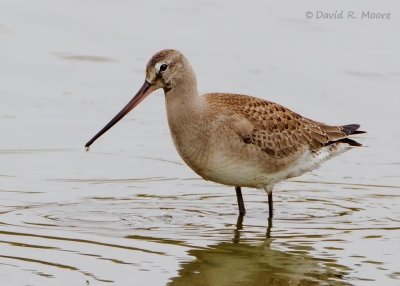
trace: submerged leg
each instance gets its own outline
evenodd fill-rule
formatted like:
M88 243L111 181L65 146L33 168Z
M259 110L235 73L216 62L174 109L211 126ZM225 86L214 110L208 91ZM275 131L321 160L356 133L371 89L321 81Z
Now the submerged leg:
M273 225L272 223L272 219L271 215L268 219L268 225L266 235L267 238L271 238L271 230Z
M243 220L244 216L240 214L238 216L235 232L234 230L234 235L233 240L232 238L233 243L239 243L240 241L241 232L239 231L243 229Z
M235 187L237 199L239 210L239 214L240 216L244 216L246 213L243 198L241 190L241 187Z
M267 192L268 196L269 215L270 219L271 218L273 217L273 201L272 194L273 186L268 186L263 189Z

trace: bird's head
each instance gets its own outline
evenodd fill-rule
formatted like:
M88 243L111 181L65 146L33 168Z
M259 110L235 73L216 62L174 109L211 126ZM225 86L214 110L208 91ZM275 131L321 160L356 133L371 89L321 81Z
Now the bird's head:
M170 91L179 86L196 86L196 77L188 61L181 52L171 49L163 50L155 54L147 63L145 80L142 86L136 94L126 106L102 129L84 146L88 149L90 145L113 126L134 108L150 94L156 90L162 88L167 96Z

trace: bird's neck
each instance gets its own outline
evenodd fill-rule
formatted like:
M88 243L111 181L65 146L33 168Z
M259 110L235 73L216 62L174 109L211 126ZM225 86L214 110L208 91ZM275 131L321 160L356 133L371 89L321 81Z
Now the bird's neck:
M197 88L197 84L195 79L191 79L191 81L185 81L184 84L177 84L173 88L169 90L165 90L166 105L168 116L168 120L178 120L182 122L186 117L190 118L196 115L195 113L199 113L199 109L201 108L201 98L198 94Z
M205 110L204 98L198 95L196 85L183 85L181 86L177 86L166 93L166 104L168 123L173 141L178 152L182 158L191 168L197 172L207 158L203 155L206 142L199 139L202 136L208 138L207 133L208 135L207 125L202 124L205 115L204 108Z

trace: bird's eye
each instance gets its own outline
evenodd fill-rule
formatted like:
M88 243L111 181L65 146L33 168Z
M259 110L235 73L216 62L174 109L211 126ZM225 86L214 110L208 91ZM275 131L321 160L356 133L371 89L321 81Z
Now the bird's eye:
M168 67L168 65L166 64L162 64L159 69L161 73L162 72L165 71Z

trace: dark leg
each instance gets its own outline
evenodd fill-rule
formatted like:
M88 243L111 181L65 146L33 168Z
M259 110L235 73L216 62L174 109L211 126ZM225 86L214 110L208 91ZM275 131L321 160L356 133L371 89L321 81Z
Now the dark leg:
M272 197L273 185L268 185L264 187L265 192L268 194L268 199L269 213L269 217L272 218L273 216L273 199Z
M273 216L273 205L272 190L270 191L268 191L268 197L269 213L269 217L272 218Z
M244 216L246 213L243 198L241 190L241 187L235 187L237 198L238 205L239 209L239 214L240 216Z

